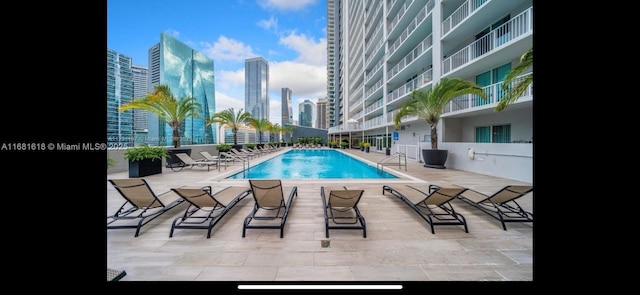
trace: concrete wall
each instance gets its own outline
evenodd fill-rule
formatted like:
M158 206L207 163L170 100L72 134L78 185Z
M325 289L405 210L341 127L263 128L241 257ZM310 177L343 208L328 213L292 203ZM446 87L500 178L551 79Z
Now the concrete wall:
M327 145L328 130L296 125L290 125L295 128L293 132L292 138L294 143L296 142L298 138L303 137L321 137L323 145ZM287 143L291 142L290 141L290 134L287 134L285 137ZM284 126L289 126L288 124Z

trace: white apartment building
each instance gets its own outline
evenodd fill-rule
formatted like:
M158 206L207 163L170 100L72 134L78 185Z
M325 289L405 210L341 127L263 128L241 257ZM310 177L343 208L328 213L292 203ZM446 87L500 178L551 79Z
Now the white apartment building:
M372 143L372 151L385 152L388 147L392 153L404 152L409 160L421 161L421 149L431 149L428 126L424 120L417 117L403 119L398 131L393 124L393 117L402 104L410 99L409 94L416 89L429 88L444 77L456 77L475 82L486 90L489 99L483 100L470 95L457 98L446 106L438 126L439 132L438 147L449 151L446 167L533 183L533 84L511 105L501 112L493 110L504 93L500 90L503 78L509 70L519 64L521 55L533 47L533 0L393 0L377 1L355 0L328 0L328 29L333 29L328 34L328 56L332 56L328 70L329 126L329 138L339 140L348 139L351 143L365 141ZM532 68L525 75L533 75Z

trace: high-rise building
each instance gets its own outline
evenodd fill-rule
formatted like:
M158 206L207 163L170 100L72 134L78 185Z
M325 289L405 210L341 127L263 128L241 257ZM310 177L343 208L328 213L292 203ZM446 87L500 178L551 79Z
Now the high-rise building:
M339 58L340 44L342 29L340 25L341 19L341 0L327 0L327 89L328 109L327 120L329 128L340 124L341 119L340 115L340 90L341 86L340 81L340 64L341 60Z
M353 0L347 1L327 0L328 91L330 127L328 132L330 138L348 138L353 142L367 141L372 144L371 151L404 153L409 160L421 161L421 149L431 149L429 127L420 117L403 117L397 131L394 125L394 116L403 103L410 100L410 95L414 90L431 88L446 76L474 82L485 89L488 99L484 100L469 94L456 98L445 107L438 125L438 148L448 150L447 167L523 181L533 182L533 82L512 105L499 112L493 111L504 94L502 86L505 75L520 62L520 57L533 47L533 0L502 0L480 1L448 0L378 1ZM518 80L533 74L531 67ZM472 156L474 150L483 152Z
M316 112L316 104L312 101L306 98L303 102L299 103L299 125L309 127L315 127L317 113Z
M131 101L134 94L133 84L132 61L131 57L119 53L111 49L107 49L107 131L107 141L110 146L133 146L133 112L129 110L122 112L119 111L119 107Z
M317 113L316 120L316 128L324 129L328 129L327 123L328 113L328 107L329 107L327 98L319 98L316 104Z
M292 98L292 93L291 89L287 88L282 88L281 93L281 107L282 119L281 126L288 125L292 125L293 121Z
M215 98L214 65L213 60L176 39L164 33L160 33L160 42L149 48L149 86L147 91L152 92L155 85L162 84L168 85L171 91L178 100L187 97L194 97L202 107L200 115L204 118L208 118L215 113ZM190 117L183 122L181 136L182 134L181 144L211 144L217 142L216 130L213 125L206 126L205 122L200 118ZM172 145L172 130L170 126L156 115L149 112L148 117L149 144Z
M132 65L133 81L133 99L143 97L147 94L148 84L148 69L146 66L136 65ZM138 109L132 109L133 113L133 127L135 139L135 143L146 142L146 139L148 130L147 117L148 115L146 110Z
M260 57L245 59L245 111L249 112L253 118L270 120L269 101L269 64L264 58Z

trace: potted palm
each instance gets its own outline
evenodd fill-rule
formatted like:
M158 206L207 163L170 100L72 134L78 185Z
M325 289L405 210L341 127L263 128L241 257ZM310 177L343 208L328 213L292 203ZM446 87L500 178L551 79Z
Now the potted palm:
M424 167L442 169L446 168L444 165L447 159L448 151L438 149L438 133L437 126L440 120L442 111L447 104L454 99L467 94L476 95L486 100L486 94L480 86L473 82L460 79L461 78L451 78L445 77L428 89L417 89L410 93L410 100L403 104L395 115L393 119L395 127L398 128L403 117L408 116L417 116L425 121L429 125L431 138L431 150L423 149L422 151L424 162Z
M147 144L143 144L139 146L127 149L124 153L124 157L129 163L129 178L142 177L162 173L162 159L170 156L165 148L156 146L152 147Z
M186 153L190 155L192 149L180 149L181 129L183 123L186 118L193 117L200 118L201 106L194 97L184 97L178 100L172 93L168 85L160 84L154 86L154 91L123 105L118 109L122 112L131 109L142 109L158 115L158 117L166 122L172 129L172 141L173 149L168 151L171 157L166 165L170 166L175 163L181 163L181 161L174 156L177 153Z
M368 142L363 142L362 145L363 146L366 153L369 153L370 151L371 144Z

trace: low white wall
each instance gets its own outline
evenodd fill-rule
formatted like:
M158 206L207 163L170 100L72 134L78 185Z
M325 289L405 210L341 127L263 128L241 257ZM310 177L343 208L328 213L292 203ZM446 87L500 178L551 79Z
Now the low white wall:
M526 182L533 183L533 143L509 143L503 144L489 143L439 143L439 149L447 149L449 153L445 167L450 168L467 171ZM474 153L473 160L469 156L469 149L473 149Z

